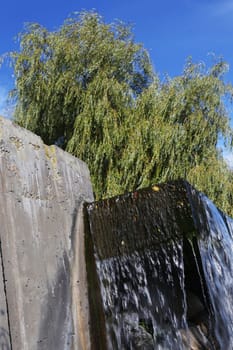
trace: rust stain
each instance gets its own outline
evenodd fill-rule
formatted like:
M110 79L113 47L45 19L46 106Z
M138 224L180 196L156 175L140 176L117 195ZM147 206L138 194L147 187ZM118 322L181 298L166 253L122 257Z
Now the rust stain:
M153 187L152 185L152 190L156 192L157 192L161 189L157 186L155 184Z
M40 145L29 142L31 143L28 143L32 146L34 150L39 150L40 149Z
M18 137L16 136L11 136L9 139L12 144L14 144L17 150L23 149L24 147L23 141Z

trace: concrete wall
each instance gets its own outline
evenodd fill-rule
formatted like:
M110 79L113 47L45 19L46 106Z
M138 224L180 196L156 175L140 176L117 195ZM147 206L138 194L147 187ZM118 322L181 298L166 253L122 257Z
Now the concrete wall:
M88 168L83 162L54 146L45 146L39 137L3 118L0 118L0 237L1 242L0 259L0 346L4 340L4 349L23 350L51 350L90 349L90 343L88 320L88 309L84 252L84 242L82 212L82 201L92 201L93 197Z

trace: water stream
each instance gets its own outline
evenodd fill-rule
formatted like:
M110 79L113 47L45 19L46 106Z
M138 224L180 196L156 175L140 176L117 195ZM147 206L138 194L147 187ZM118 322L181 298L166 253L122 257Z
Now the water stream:
M184 275L182 259L182 244L179 242L175 243L171 242L169 246L165 249L161 247L158 251L153 251L147 250L104 260L98 261L97 268L101 284L101 292L103 300L103 304L106 320L107 337L108 349L177 349L181 349L182 345L182 338L179 330L185 327L185 299L183 294L184 288Z
M221 349L233 350L233 235L233 221L218 210L208 198L202 195L202 201L206 217L206 230L201 230L201 236L198 242L206 283L208 287L208 291L210 298L211 305L213 309L214 319L214 332Z
M209 199L196 191L187 183L181 181L129 194L87 205L87 244L89 292L91 315L91 327L93 331L92 348L98 350L174 350L191 349L216 350L220 349L233 350L233 221L218 210Z

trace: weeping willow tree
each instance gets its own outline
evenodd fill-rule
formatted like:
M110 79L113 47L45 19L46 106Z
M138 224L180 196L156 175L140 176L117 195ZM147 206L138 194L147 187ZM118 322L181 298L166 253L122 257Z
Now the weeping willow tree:
M112 123L113 119L117 119L118 124L124 116L124 108L144 89L149 86L152 76L151 65L147 53L141 45L134 43L130 28L119 22L111 24L105 24L100 16L95 13L84 12L67 19L62 27L58 31L50 32L38 24L28 24L24 32L19 35L21 50L11 54L16 78L16 89L12 93L17 99L15 118L18 123L41 135L47 143L53 143L59 141L64 148L71 138L78 119L82 119L84 124L91 122L92 134L100 140L104 124L98 129L99 120L104 120L108 117L108 123ZM90 131L83 125L83 132ZM89 133L84 137L90 137ZM91 114L92 118L87 114Z
M127 164L127 172L121 171L124 175L123 184L128 189L149 186L150 184L180 178L185 178L196 187L207 194L216 204L232 215L233 214L232 179L233 173L226 164L218 147L220 137L227 147L231 148L232 142L232 131L228 112L226 108L226 101L232 98L232 86L225 83L223 78L228 66L220 60L214 64L211 68L207 69L204 64L195 64L189 59L181 76L166 81L162 84L157 78L137 99L134 114L130 116L129 124L134 125L129 136L130 140L124 150L122 164Z
M11 54L16 80L16 87L11 96L16 99L15 121L21 125L40 135L47 144L55 143L88 163L97 199L150 185L154 183L182 177L187 178L191 183L211 197L222 208L232 215L232 173L225 163L216 145L220 137L230 148L232 141L232 132L229 122L229 115L225 107L227 98L232 96L232 86L223 82L227 66L222 60L217 61L208 69L202 64L195 64L189 59L181 76L162 82L154 72L147 52L141 44L135 43L131 28L120 22L106 24L100 15L93 12L83 12L70 18L56 31L50 32L45 28L37 24L27 25L24 32L20 34L20 51Z

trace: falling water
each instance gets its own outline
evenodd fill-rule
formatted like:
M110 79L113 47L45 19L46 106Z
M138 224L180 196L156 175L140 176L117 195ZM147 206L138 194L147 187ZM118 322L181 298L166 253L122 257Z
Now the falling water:
M97 268L100 277L104 311L106 318L107 341L109 349L181 349L182 345L182 341L181 334L178 330L185 326L184 322L185 306L183 302L184 298L182 294L184 283L184 277L182 258L182 247L181 243L175 243L171 242L169 247L162 248L155 252L148 250L133 253L100 261L98 261Z
M205 214L206 214L206 225L201 231L201 236L198 243L207 286L214 315L214 330L215 336L219 344L220 349L233 350L233 235L233 221L218 210L208 198L204 196L201 196Z
M86 236L86 249L92 336L92 349L100 350L180 350L197 349L216 350L220 349L233 350L233 236L233 221L224 215L205 197L197 192L186 182L180 181L140 191L87 205Z

